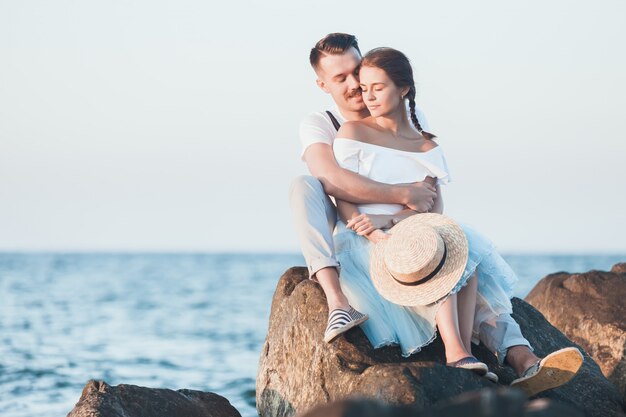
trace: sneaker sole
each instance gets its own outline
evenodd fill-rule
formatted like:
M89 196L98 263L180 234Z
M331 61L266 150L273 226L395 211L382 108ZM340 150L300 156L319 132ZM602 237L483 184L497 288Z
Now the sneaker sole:
M576 375L583 363L583 356L577 348L571 347L559 350L550 354L541 360L539 369L535 374L514 380L511 384L512 387L518 388L525 392L527 396L531 397L541 392L561 386L570 381Z
M458 369L463 369L471 371L479 375L480 376L484 376L488 373L488 368L486 364L482 363L474 363L476 364L471 364L458 367L455 368Z
M330 332L324 336L324 340L326 343L330 343L335 340L338 336L359 325L366 321L369 317L367 314L359 319L352 321L343 327L336 329Z

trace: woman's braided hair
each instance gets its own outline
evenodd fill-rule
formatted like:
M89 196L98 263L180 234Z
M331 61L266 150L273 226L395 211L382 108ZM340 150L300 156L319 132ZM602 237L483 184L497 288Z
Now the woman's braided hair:
M368 52L363 58L360 66L368 66L382 69L397 87L409 87L409 91L405 96L409 101L410 118L413 124L420 133L427 139L432 139L437 136L423 130L416 115L416 106L415 102L416 92L412 68L408 58L401 52L392 48L385 47L376 48Z

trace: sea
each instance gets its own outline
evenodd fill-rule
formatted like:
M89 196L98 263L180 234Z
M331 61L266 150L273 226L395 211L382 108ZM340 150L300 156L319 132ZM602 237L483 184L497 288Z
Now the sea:
M272 297L279 278L289 267L305 265L300 254L218 254L187 253L167 254L113 253L0 253L0 415L4 417L36 417L65 416L74 407L86 382L91 379L105 380L109 385L132 384L148 387L178 389L184 388L214 392L227 398L244 417L257 416L255 405L255 381L259 357L266 335ZM505 254L505 258L520 278L515 295L523 298L542 277L558 271L582 272L594 269L609 270L613 264L626 261L626 255L534 255Z

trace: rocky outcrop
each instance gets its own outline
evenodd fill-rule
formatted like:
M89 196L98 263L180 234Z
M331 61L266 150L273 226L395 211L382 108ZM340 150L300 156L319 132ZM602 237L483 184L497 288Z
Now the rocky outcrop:
M86 385L78 402L67 417L209 417L241 417L240 413L225 398L213 393L183 389L175 391L167 389L160 389L148 388L131 385L123 385L111 386L102 381L91 380Z
M559 402L545 398L529 401L520 391L508 388L500 388L498 389L484 389L480 391L463 394L436 406L422 410L418 410L410 406L396 406L383 403L377 400L367 399L346 399L316 407L299 417L427 417L578 417L584 417L583 413L571 407Z
M626 262L622 263L620 263L616 264L612 267L611 272L617 274L626 274Z
M490 382L467 371L446 367L443 348L439 338L420 353L403 359L398 348L391 347L374 350L360 329L354 329L330 344L323 343L322 337L328 313L323 293L318 285L308 280L306 268L291 268L280 279L273 299L268 334L261 355L257 378L257 409L261 417L275 417L290 416L296 412L303 412L317 405L355 395L378 399L389 404L409 404L421 410L466 392L495 386ZM588 416L622 416L622 400L614 386L607 381L594 361L585 354L585 363L577 376L567 385L540 395L581 410ZM538 354L543 355L566 346L576 346L559 331L548 323L539 312L522 300L514 299L514 316ZM495 357L480 345L474 351L475 355L486 363L499 375L501 384L507 385L516 377L510 368L498 366Z
M526 300L543 314L554 326L558 328L573 341L581 345L599 365L604 375L617 386L626 398L626 262L614 266L610 272L593 271L579 274L558 273L549 275L541 280L527 296Z

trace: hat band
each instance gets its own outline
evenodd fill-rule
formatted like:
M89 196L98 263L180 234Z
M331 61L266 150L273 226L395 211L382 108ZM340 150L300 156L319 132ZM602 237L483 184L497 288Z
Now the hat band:
M397 282L402 285L409 286L415 286L420 285L425 283L434 277L442 268L444 266L447 255L447 247L444 240L444 252L441 260L437 267L429 275L422 279L414 282L409 282L411 283L401 281L395 278L390 270L389 272L390 276Z

